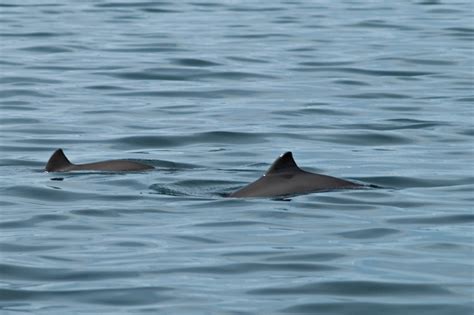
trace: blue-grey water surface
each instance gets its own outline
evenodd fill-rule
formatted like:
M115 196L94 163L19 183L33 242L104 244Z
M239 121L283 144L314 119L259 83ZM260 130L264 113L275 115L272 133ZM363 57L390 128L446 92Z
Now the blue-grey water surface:
M0 149L1 205L0 230L0 314L375 314L472 314L474 287L473 215L473 6L471 1L321 1L299 0L273 1L135 1L127 0L51 1L0 1ZM224 198L228 193L259 177L280 153L292 151L301 168L373 185L383 188L317 193L282 199L244 199ZM154 164L154 171L124 174L91 172L53 174L42 171L47 160L56 148L62 148L74 163L123 158Z

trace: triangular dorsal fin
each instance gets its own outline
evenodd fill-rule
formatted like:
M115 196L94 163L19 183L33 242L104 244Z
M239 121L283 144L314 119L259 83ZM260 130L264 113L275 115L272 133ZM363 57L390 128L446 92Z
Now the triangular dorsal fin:
M57 149L53 154L48 161L45 170L49 172L60 171L61 171L73 165L67 158L64 153L62 149Z
M294 170L299 170L299 168L293 158L292 152L286 152L276 159L271 166L264 175L268 175L270 174L289 170L293 169Z

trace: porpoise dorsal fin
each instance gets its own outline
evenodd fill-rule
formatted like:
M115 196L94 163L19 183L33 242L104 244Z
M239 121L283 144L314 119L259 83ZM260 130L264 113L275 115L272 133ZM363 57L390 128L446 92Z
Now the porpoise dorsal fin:
M285 152L276 159L271 166L264 175L269 175L273 173L276 173L291 170L300 170L293 158L292 152Z
M57 149L53 154L48 161L45 170L49 172L60 171L68 168L69 167L73 166L73 165L67 158L64 153L62 149Z

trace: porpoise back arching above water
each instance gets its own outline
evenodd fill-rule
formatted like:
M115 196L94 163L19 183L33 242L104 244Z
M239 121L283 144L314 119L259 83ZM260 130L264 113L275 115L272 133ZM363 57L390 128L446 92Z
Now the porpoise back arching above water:
M278 157L265 174L257 180L230 194L229 197L273 197L284 196L339 189L351 189L364 187L363 185L330 176L307 172L299 168L294 160L291 152L287 152Z
M111 160L92 163L82 164L72 164L65 155L62 149L57 149L50 158L46 165L45 170L48 172L58 172L79 171L83 170L88 171L113 171L111 172L120 171L143 171L152 169L155 167L148 165L144 164L127 160Z

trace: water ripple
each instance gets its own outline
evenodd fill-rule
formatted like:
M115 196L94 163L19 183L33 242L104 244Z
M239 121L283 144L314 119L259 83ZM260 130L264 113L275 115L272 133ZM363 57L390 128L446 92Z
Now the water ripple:
M440 225L447 224L451 225L452 224L470 224L474 222L474 215L470 214L457 214L459 215L454 215L438 216L434 217L430 216L425 217L419 216L415 216L396 218L389 219L386 221L390 223L405 224L435 224Z
M260 143L265 142L265 135L263 134L236 132L218 131L213 132L195 133L196 134L177 136L147 136L125 137L113 140L114 142L133 147L137 147L141 148L146 147L167 147L180 146L199 143L220 143L224 144L229 143Z
M167 269L162 272L167 273L195 273L202 274L200 273L221 274L242 274L260 272L280 271L291 272L314 272L333 271L339 269L333 266L314 264L292 263L237 263L234 264L211 266L185 267L172 269Z
M400 231L396 229L382 228L369 228L371 229L366 229L356 230L338 233L335 235L339 235L345 238L358 239L368 239L375 238L384 237L388 235L395 234L399 233Z
M233 89L221 89L219 90L201 90L197 91L181 90L150 91L129 92L113 93L109 95L113 96L150 97L158 97L181 98L202 98L213 99L217 98L238 97L249 98L261 93L255 90Z
M105 279L114 279L128 277L137 277L137 272L127 272L115 270L116 271L105 270L73 271L61 268L46 268L3 264L0 264L0 273L3 275L3 279L14 280L45 281L97 281Z
M451 295L450 291L436 284L411 283L378 282L368 281L336 281L332 282L325 282L313 283L296 286L277 288L265 288L252 290L248 293L254 294L265 295L286 294L333 294L339 296L350 296L354 297L361 296L408 296L413 294L420 295Z
M331 67L323 66L319 67L309 66L304 66L304 67L289 69L295 71L301 71L306 72L310 71L333 72L337 72L353 74L358 74L372 76L377 76L404 77L412 77L432 75L436 73L430 72L417 71L407 70L383 70L365 69L359 68L337 67Z
M443 315L451 313L460 314L472 314L472 307L468 306L444 303L421 303L417 302L413 303L385 303L363 302L342 302L338 303L314 303L302 304L289 307L283 310L284 313L297 314L314 314L323 313L328 315L353 314L382 314L389 315L410 314Z
M58 300L66 302L79 301L85 303L119 306L143 305L154 304L158 301L172 300L174 298L169 295L170 288L162 287L137 287L115 288L75 290L59 290L55 291L51 290L38 290L0 289L0 301L4 302L21 301L27 300L31 301Z

